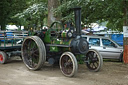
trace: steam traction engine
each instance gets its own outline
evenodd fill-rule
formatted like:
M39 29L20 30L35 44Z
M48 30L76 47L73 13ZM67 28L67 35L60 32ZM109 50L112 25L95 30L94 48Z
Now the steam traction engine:
M65 76L70 77L74 76L76 74L78 67L78 63L76 62L85 62L88 68L93 71L97 71L101 68L102 64L102 57L97 54L97 52L89 52L89 47L88 43L85 39L81 37L81 8L74 8L75 16L75 28L70 24L67 25L67 29L64 29L62 25L61 29L59 29L60 27L60 25L57 29L54 25L59 23L60 24L59 22L55 22L51 25L50 29L44 29L36 33L36 36L30 36L26 38L23 42L22 47L22 57L25 64L30 70L37 70L41 68L47 60L50 64L53 64L57 62L59 62L61 72L65 75Z

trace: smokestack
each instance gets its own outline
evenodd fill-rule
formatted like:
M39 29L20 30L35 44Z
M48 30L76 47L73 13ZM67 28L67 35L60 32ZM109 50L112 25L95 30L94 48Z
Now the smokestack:
M76 33L79 37L81 34L81 8L79 7L75 8L74 7L75 19L75 25L76 29Z

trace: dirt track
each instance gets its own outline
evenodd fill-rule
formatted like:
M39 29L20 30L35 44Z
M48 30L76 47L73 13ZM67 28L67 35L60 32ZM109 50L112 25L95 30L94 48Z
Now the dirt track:
M62 75L58 66L53 66L55 67L49 66L44 66L41 70L37 71L30 71L25 67L24 63L20 60L13 60L7 64L3 65L0 64L0 85L128 85L128 63L127 65L117 62L104 62L102 70L99 72L91 72L87 69L85 65L79 65L79 69L77 75L75 77L71 78L66 77Z

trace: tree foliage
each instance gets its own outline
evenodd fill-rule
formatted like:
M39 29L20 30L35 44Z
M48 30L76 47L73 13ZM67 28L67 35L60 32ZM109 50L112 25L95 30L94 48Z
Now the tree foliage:
M125 6L124 4L124 0L64 0L59 0L61 4L58 8L54 10L55 16L60 16L61 14L61 20L64 21L74 21L74 14L72 10L71 12L71 8L77 7L81 7L82 9L82 22L84 25L88 25L91 23L97 22L98 23L102 22L107 21L107 27L111 29L122 31L122 28L124 19L128 18L123 16L124 15L124 11L123 9L128 6L128 4L127 2ZM44 18L47 18L48 12L47 10L48 0L11 0L0 0L0 26L4 29L6 24L27 25L26 26L34 27L33 26L33 25L37 27L42 27ZM126 1L128 2L128 0L125 0ZM128 14L127 15L128 17Z
M47 13L47 11L43 12L45 7L46 10L47 6L47 0L0 0L0 25L1 29L5 29L5 26L8 24L13 24L21 26L22 25L27 25L31 24L42 23L43 19L44 19L44 15L48 14ZM24 17L14 17L14 16L18 15L22 14L23 14ZM28 12L29 10L29 14ZM32 13L33 12L35 13Z
M35 1L31 0L33 1L30 0L27 4L31 5L30 6L22 12L21 13L17 13L13 18L16 18L22 21L23 22L22 25L25 25L29 28L36 28L34 29L42 27L44 25L43 22L43 21L46 17L48 12L47 11L47 5L46 0L44 3L44 0L42 0L42 3L41 0L37 2L36 0Z
M77 7L81 7L82 9L82 22L86 25L91 24L89 23L100 22L107 21L107 27L113 30L117 30L122 31L123 23L123 22L126 17L124 19L123 15L124 11L123 10L124 6L125 6L123 2L125 1L123 0L61 0L62 3L61 4L55 11L55 15L57 16L57 14L61 14L63 18L62 17L62 21L73 20L74 16L73 18L73 12L70 11L71 8ZM126 4L127 6L128 4L128 3Z
M13 23L11 24L16 23L16 24L19 22L15 19L10 18L17 13L23 11L23 9L27 8L26 7L25 0L0 0L0 23L1 29L5 29L5 26L9 23Z

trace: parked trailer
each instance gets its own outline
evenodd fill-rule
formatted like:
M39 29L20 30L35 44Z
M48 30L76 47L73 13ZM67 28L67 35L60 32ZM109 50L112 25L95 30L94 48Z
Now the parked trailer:
M27 35L28 37L28 32L26 31L0 31L0 64L2 64L6 63L9 58L13 56L21 56L21 41L23 41L23 40Z
M35 33L35 36L30 36L24 39L22 46L22 55L23 61L28 69L33 70L37 70L41 68L47 60L51 65L52 64L59 62L61 72L65 75L65 76L70 77L74 76L77 72L78 68L78 62L80 63L84 62L91 71L99 71L101 67L103 62L102 57L96 50L89 50L89 46L87 40L81 37L81 8L74 8L75 18L75 28L72 23L68 23L66 28L63 28L63 27L62 23L58 22L54 22L50 27L49 29L44 29ZM57 27L57 24L61 25Z

